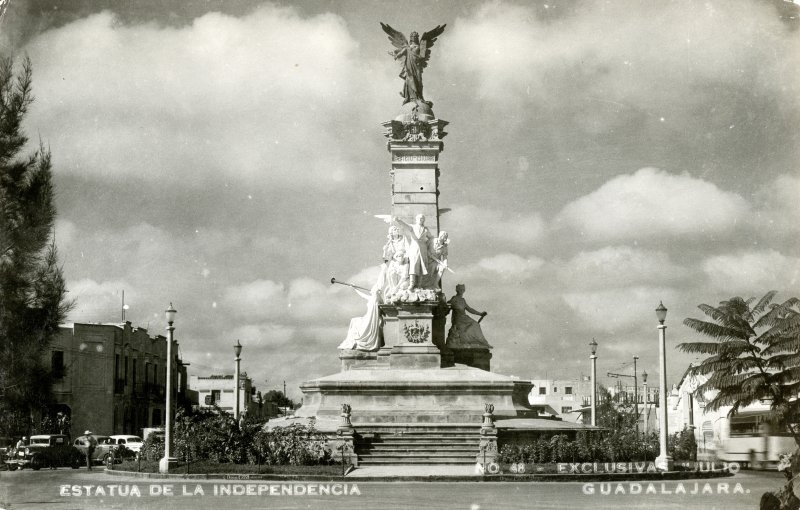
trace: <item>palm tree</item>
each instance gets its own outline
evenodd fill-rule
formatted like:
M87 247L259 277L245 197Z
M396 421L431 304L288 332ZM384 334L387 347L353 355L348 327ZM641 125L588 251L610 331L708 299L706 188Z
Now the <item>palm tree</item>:
M800 392L800 299L791 298L780 304L771 304L777 291L770 291L759 300L734 297L720 303L718 307L702 304L697 307L713 321L686 318L684 325L712 339L708 341L682 343L678 347L686 353L709 355L701 363L690 368L689 374L704 376L707 380L697 388L697 393L702 394L712 390L713 397L707 404L706 410L717 410L724 406L731 406L731 415L741 408L762 400L768 400L776 418L791 427L796 439L799 440L795 425L800 415L800 401L796 398Z

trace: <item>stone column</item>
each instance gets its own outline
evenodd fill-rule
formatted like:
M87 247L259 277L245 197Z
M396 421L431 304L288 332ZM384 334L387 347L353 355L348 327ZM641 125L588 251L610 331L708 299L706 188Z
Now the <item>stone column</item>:
M400 115L393 120L384 122L385 134L392 161L391 173L392 179L392 214L412 225L417 214L424 214L426 218L426 225L435 237L439 233L438 186L439 171L438 166L439 155L443 150L442 138L446 135L443 128L449 123L435 118L431 108L424 104L406 103Z

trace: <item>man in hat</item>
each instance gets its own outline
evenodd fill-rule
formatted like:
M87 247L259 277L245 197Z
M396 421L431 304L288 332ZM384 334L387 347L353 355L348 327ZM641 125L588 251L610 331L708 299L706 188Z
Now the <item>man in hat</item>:
M86 445L86 455L87 469L92 471L92 461L94 454L94 452L98 444L97 440L92 434L91 430L87 430L83 433L85 437L83 441Z

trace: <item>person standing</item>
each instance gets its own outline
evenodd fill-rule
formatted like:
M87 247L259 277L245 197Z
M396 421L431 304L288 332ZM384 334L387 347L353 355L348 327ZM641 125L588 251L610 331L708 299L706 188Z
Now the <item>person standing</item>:
M86 455L87 469L92 471L92 464L95 450L97 447L98 443L96 439L92 434L91 430L87 430L83 433L85 437L84 442L86 446Z

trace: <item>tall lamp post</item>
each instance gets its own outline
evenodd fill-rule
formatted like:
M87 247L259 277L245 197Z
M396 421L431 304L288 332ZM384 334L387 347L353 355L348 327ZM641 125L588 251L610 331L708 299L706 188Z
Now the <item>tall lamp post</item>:
M233 346L235 355L235 363L234 390L235 396L234 419L238 422L240 415L240 395L239 386L240 370L240 366L242 346L237 339L237 344Z
M590 358L592 363L591 376L591 425L596 427L596 358L597 360L596 352L598 344L594 338L590 343L591 353Z
M169 473L170 464L174 464L178 461L170 455L171 440L172 414L172 349L174 329L174 321L177 313L171 302L169 307L165 312L166 319L168 324L167 328L168 334L167 342L166 365L166 401L165 424L165 437L164 456L159 462L159 471L162 473Z
M645 369L642 375L644 390L644 398L643 400L645 409L644 412L644 434L645 438L647 437L649 416L648 402L647 379L648 375Z
M634 365L634 394L635 416L636 421L635 426L636 435L638 438L639 432L639 428L638 393L638 389L637 366L638 356L634 355L633 357Z
M668 433L666 375L666 358L665 335L666 325L664 324L667 313L667 308L660 302L659 307L655 310L659 324L657 327L659 331L659 360L660 364L659 387L659 404L661 408L659 438L660 453L656 460L656 467L664 471L671 470L673 466L673 461L672 457L668 455L667 444Z

